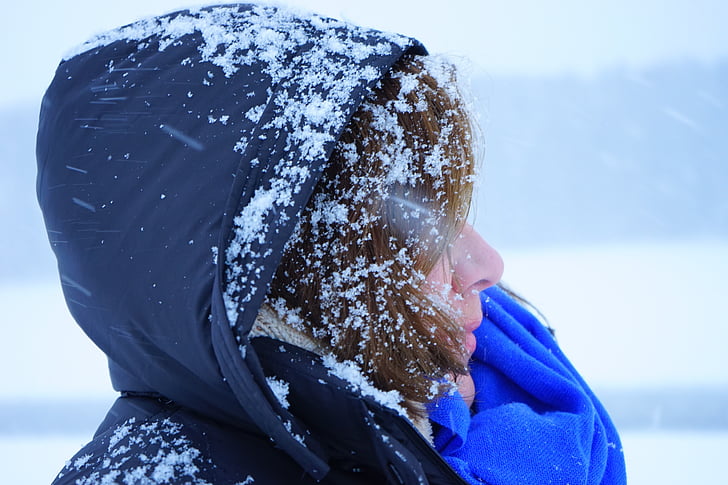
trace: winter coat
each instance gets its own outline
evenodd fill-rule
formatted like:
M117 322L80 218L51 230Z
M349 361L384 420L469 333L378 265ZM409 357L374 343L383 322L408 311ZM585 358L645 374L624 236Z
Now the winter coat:
M427 54L416 40L271 6L234 5L179 12L131 24L89 40L61 63L43 101L37 142L38 194L69 309L80 326L108 357L112 384L121 394L90 443L68 462L56 479L57 484L122 483L126 484L393 483L441 484L464 483L405 417L371 392L339 377L314 353L267 338L247 338L287 242L342 130L371 88L403 53ZM282 381L289 387L275 392L271 383Z

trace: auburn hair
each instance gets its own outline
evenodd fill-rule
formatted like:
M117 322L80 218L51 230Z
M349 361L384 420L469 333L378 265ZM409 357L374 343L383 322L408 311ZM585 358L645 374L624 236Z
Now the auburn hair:
M462 332L449 307L426 292L425 278L448 248L464 224L470 206L475 163L471 117L456 87L454 67L449 64L417 56L404 56L368 95L345 129L286 249L267 298L298 313L305 331L340 360L354 361L380 390L400 392L411 415L421 413L412 403L432 400L441 390L442 377L467 373L463 361Z

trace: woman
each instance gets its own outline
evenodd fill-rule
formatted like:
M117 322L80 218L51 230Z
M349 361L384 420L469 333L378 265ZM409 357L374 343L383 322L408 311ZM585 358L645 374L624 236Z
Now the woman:
M482 458L471 449L498 426L480 426L479 401L488 402L491 385L479 380L497 371L484 359L467 364L491 336L477 337L481 329L505 322L520 310L500 311L513 301L493 286L483 306L504 315L481 326L480 291L497 283L503 268L499 257L465 221L473 182L474 157L469 119L446 63L427 57L423 47L412 39L269 6L233 5L181 12L138 22L92 39L62 62L43 102L38 138L38 194L69 307L77 322L108 356L113 387L121 393L91 442L66 464L54 483L464 483L519 483L522 477L488 475L497 450ZM623 469L622 457L581 424L598 425L616 440L607 418L575 376L566 379L591 414L555 435L557 441L575 434L587 483L615 483L604 470ZM522 392L518 402L552 420L557 415ZM550 481L569 480L575 475L539 466ZM461 427L470 428L472 402L473 439L462 439ZM505 386L494 380L495 395L503 396Z

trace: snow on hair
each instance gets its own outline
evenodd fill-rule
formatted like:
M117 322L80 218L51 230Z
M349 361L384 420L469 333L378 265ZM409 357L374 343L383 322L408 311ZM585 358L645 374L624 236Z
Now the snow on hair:
M267 299L302 315L305 330L342 361L355 361L379 389L399 391L407 402L422 402L432 398L433 379L465 372L462 362L461 330L454 322L452 311L430 297L423 287L425 278L462 227L471 202L474 165L471 119L456 86L454 68L440 60L406 55L373 90L353 118L337 144L328 167L304 211L275 276ZM407 410L417 415L419 410L412 407Z

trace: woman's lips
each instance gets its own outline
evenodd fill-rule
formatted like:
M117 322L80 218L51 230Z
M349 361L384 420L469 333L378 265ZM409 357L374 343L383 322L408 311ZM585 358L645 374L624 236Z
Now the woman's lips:
M477 345L477 340L473 332L481 325L481 319L473 320L467 323L464 327L465 336L464 337L464 346L468 353L468 359L475 352Z
M464 345L467 351L468 357L469 359L475 351L477 346L477 340L475 336L472 332L467 332L465 335Z

